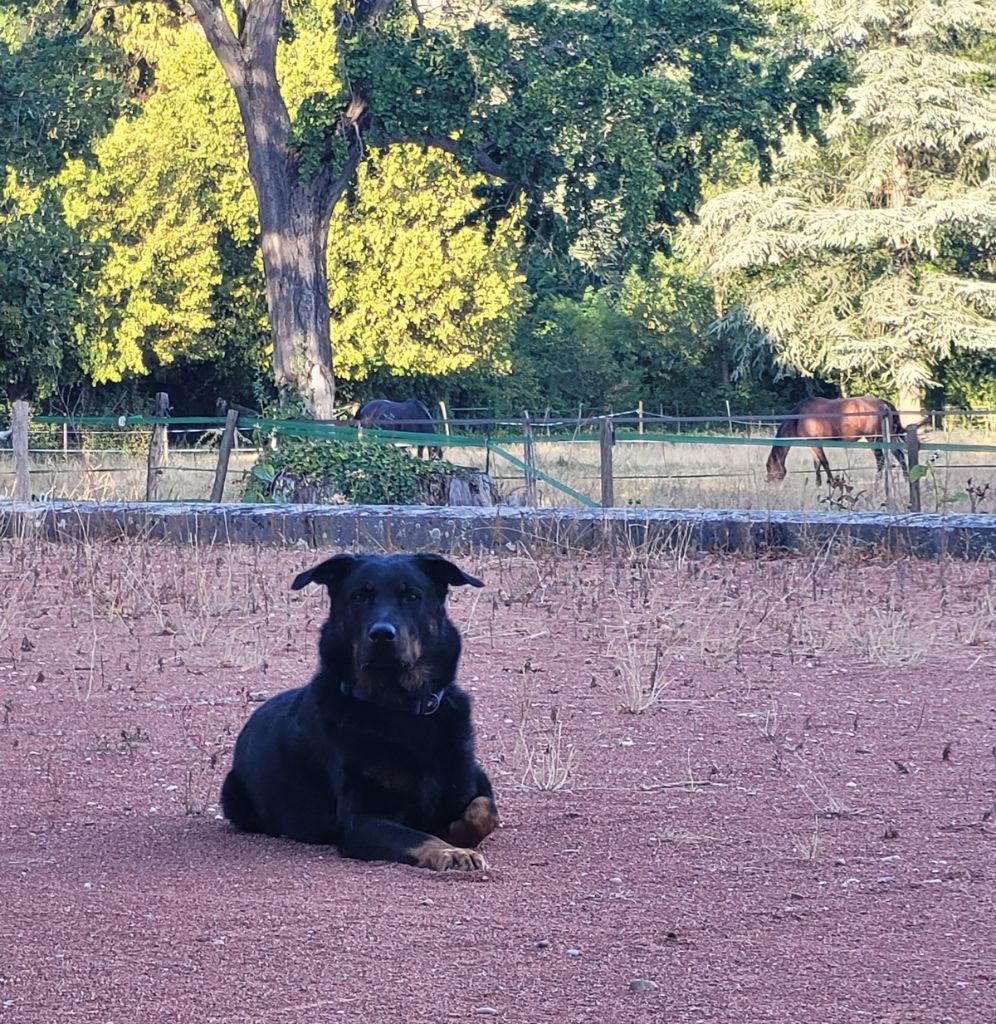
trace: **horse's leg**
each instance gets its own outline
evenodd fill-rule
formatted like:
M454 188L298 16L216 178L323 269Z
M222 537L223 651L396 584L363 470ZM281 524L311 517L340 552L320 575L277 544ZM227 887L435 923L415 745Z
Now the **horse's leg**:
M816 463L816 473L818 487L822 482L820 467L826 472L828 486L833 483L833 474L824 449L815 445L812 449L814 460Z

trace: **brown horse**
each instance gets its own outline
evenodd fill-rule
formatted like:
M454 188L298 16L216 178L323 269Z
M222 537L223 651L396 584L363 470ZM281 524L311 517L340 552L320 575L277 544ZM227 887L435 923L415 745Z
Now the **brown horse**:
M831 399L815 397L803 400L790 410L789 417L782 421L776 434L777 438L817 438L847 441L855 441L865 438L871 441L883 441L883 424L887 422L892 438L902 437L903 429L897 410L890 402L868 395L851 398ZM786 475L785 463L789 446L774 444L767 460L767 473L769 482L783 480ZM826 471L828 483L832 483L833 475L823 447L818 444L811 446L818 485L822 483L821 468ZM874 453L879 473L883 470L886 462L885 451L875 447ZM903 453L897 449L892 449L892 453L905 472L906 465Z

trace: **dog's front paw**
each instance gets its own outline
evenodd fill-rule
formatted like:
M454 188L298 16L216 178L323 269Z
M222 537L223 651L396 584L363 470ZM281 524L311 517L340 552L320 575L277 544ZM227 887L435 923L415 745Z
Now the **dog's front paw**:
M498 812L493 800L485 796L479 796L470 802L460 818L450 824L446 836L449 842L459 847L474 847L499 826Z
M416 865L439 871L456 870L472 871L477 870L487 870L488 864L484 856L474 850L449 845L438 839L426 843L414 851Z

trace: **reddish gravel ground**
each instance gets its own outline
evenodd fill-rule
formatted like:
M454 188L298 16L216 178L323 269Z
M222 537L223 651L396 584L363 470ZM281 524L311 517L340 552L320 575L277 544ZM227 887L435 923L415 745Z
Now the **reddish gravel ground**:
M480 756L495 780L504 826L484 844L492 869L483 877L342 860L334 850L233 833L217 814L217 795L236 733L261 696L308 680L325 603L322 592L290 593L292 575L316 561L310 552L128 545L58 546L5 543L0 555L0 1022L418 1022L498 1020L510 1022L861 1022L992 1024L996 1002L996 716L993 579L988 565L796 557L772 561L664 555L636 559L475 557L459 560L489 583L484 591L453 593L452 614L466 636L461 681L475 696ZM661 692L642 714L620 709L656 680Z

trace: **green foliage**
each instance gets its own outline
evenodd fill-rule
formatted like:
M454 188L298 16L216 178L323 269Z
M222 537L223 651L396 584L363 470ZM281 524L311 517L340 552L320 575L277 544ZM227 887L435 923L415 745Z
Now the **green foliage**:
M411 17L401 13L379 23L376 28L359 32L349 42L344 55L350 79L367 99L375 116L370 141L375 144L424 137L443 137L464 124L477 87L470 56L463 47L461 38L441 31L413 26Z
M282 436L277 451L263 451L251 474L244 496L247 501L281 500L286 491L281 479L289 478L286 490L293 492L293 481L300 481L339 493L347 502L358 504L409 504L418 501L421 480L431 474L453 471L446 463L424 461L414 457L404 449L385 443L370 441L353 442Z
M841 4L813 1L819 31L813 45L838 51L852 71L845 99L824 122L826 147L792 140L770 186L750 185L713 198L703 207L690 239L719 284L742 302L728 309L722 328L739 346L740 372L749 372L752 353L769 346L785 370L835 379L845 384L854 379L877 380L877 388L899 392L901 406L919 405L921 392L956 348L996 352L996 192L990 178L996 155L996 94L986 84L992 71L963 56L964 48L996 33L993 5L970 0Z
M355 200L332 221L329 239L329 299L334 329L336 375L356 382L379 376L441 375L470 370L507 372L509 340L526 299L517 263L522 244L516 223L509 219L488 239L482 226L468 227L464 220L475 204L472 194L474 179L466 178L447 155L408 146L372 153L361 171Z
M4 139L0 167L0 190L10 169L16 169L24 185L37 186L53 176L68 158L87 156L92 140L106 128L107 120L118 104L120 89L113 75L117 65L113 52L98 41L80 40L70 34L46 34L43 25L15 18L9 5L0 4L0 138Z
M762 156L777 144L778 133L792 123L806 131L836 78L827 61L777 35L777 28L795 28L795 14L774 8L764 16L750 4L710 0L582 0L569 4L537 2L499 4L476 12L476 21L435 20L419 26L404 4L389 4L390 15L356 32L343 50L344 75L370 108L370 140L381 144L423 138L454 147L468 174L484 165L499 176L479 185L480 213L493 227L522 196L532 237L582 261L596 278L615 273L648 255L658 226L695 207L701 172L731 133L749 141Z
M512 354L513 368L510 380L495 389L495 403L502 412L517 412L523 408L569 413L581 406L589 410L610 407L617 411L634 410L641 399L648 410L706 415L723 410L727 399L738 410L766 411L782 404L772 388L770 367L762 360L751 377L732 382L724 379L724 354L720 342L707 330L714 314L712 290L676 258L656 255L647 273L627 272L618 291L588 289L580 299L552 295L540 301L532 313L522 321Z
M694 206L709 159L734 143L762 162L788 123L807 131L835 81L837 56L816 59L795 40L796 4L715 0L600 0L423 6L424 25L411 5L395 0L373 25L344 29L355 6L327 0L284 0L278 59L280 89L290 120L288 159L303 183L320 182L346 166L347 146L360 141L365 163L333 217L328 250L336 370L354 390L425 380L427 397L444 394L503 408L635 403L638 398L697 410L735 392L723 383L721 345L705 331L709 295L675 264L653 263L654 252L669 247L661 228ZM55 388L67 362L81 361L89 380L121 385L147 374L169 389L178 408L209 409L215 393L256 405L273 399L255 198L245 169L244 132L231 88L198 28L171 4L103 4L85 37L58 35L88 17L83 5L43 2L17 5L36 25L31 62L26 62L25 21L0 19L0 125L13 141L18 235L3 249L4 211L0 215L0 307L19 303L8 386ZM132 102L100 145L88 147L106 100L124 82ZM522 276L525 246L536 301L531 305ZM15 40L21 52L17 75L7 71Z
M962 350L956 352L942 366L938 375L938 388L931 397L930 407L948 406L957 408L996 409L996 356L980 352Z
M237 108L220 68L193 25L175 25L163 12L155 11L144 17L130 12L119 17L115 34L125 51L156 69L139 106L117 121L112 132L95 147L96 166L72 163L62 177L70 221L82 235L106 248L107 257L91 297L91 328L84 333L83 367L93 382L119 381L180 359L199 361L217 359L222 351L213 341L216 322L215 296L223 288L220 245L223 231L232 242L253 240L255 230L251 191L241 163Z
M648 253L656 228L693 209L699 196L700 177L715 152L732 133L750 141L764 155L794 118L804 123L814 103L823 101L811 78L817 62L782 38L776 50L769 39L770 25L751 4L704 0L656 0L647 4L623 0L556 4L540 1L507 7L507 25L490 31L478 26L469 38L481 70L469 146L484 146L513 182L523 182L530 202L531 228L569 245L596 278L619 270ZM491 198L501 202L501 188Z
M102 256L101 248L80 237L63 215L64 191L56 177L68 156L85 157L94 138L106 128L119 92L104 66L105 50L66 36L51 36L14 17L7 5L0 7L0 132L4 144L0 162L0 383L10 398L43 399L61 383L77 379L80 336L90 314L85 296Z

